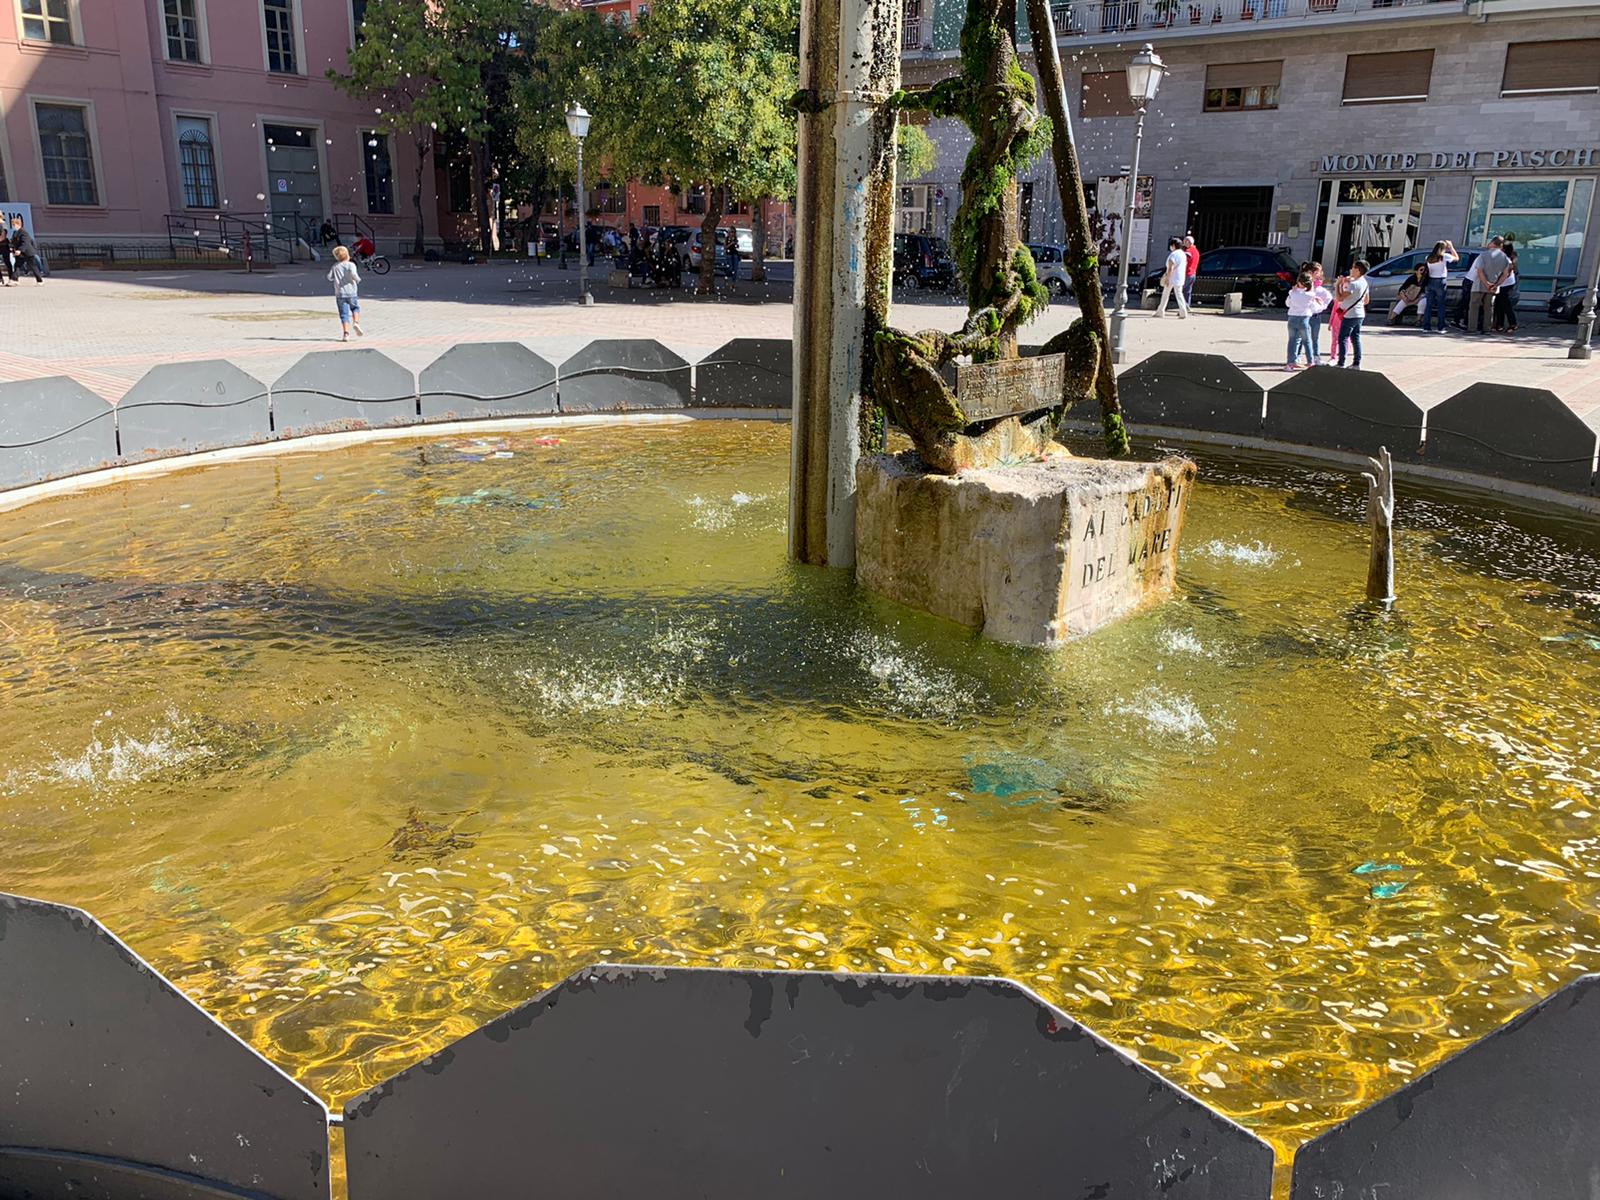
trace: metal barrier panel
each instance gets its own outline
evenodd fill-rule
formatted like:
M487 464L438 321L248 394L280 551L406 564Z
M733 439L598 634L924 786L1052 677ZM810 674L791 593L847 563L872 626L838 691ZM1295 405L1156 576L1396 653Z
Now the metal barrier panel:
M1427 463L1569 491L1587 491L1592 477L1596 433L1549 390L1477 382L1429 411L1425 455Z
M497 417L523 417L555 414L558 410L556 392L557 372L553 365L518 342L462 344L451 348L421 372L419 379L420 410L423 421L442 421Z
M284 437L409 424L416 421L416 381L410 372L378 351L364 349L308 353L273 384L271 398L275 436Z
M209 1017L88 915L77 909L0 894L0 1195L175 1198L228 1197L316 1200L329 1195L327 1112L318 1101Z
M1414 459L1422 450L1423 410L1385 376L1372 372L1353 372L1323 365L1298 372L1268 392L1264 434L1270 439L1314 447L1374 455L1386 446L1396 458Z
M1600 1194L1600 974L1578 980L1400 1090L1299 1149L1293 1166L1293 1200L1508 1200L1538 1197L1584 1200Z
M1137 425L1158 425L1259 437L1262 419L1263 389L1223 356L1162 351L1135 365L1119 377L1119 393L1127 422ZM1096 405L1082 405L1091 416L1099 411Z
M1031 1195L1073 1197L1163 1196L1169 1200L1268 1200L1274 1159L1269 1147L1018 986L999 980L611 967L587 970L365 1094L346 1108L345 1138L350 1200L417 1200L455 1195L540 1197L648 1195L813 1200Z
M791 339L759 338L737 338L724 344L697 365L694 403L701 406L767 409L789 409L793 398L793 343Z
M659 409L681 409L691 406L690 369L686 361L656 341L635 339L606 339L594 341L560 365L560 410L565 413L594 413Z
M114 465L118 458L114 413L107 401L68 377L53 377L0 384L0 489L19 487Z
M143 376L116 406L116 420L124 459L131 462L257 443L271 439L269 393L265 384L224 360L161 364Z

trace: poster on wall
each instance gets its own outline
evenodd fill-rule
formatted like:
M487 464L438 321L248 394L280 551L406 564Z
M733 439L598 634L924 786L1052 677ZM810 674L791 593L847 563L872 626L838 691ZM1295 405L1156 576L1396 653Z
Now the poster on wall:
M3 216L5 227L9 229L12 218L19 215L22 219L24 228L36 234L39 232L35 227L32 214L31 204L27 202L0 202L0 216Z
M1153 177L1140 174L1136 194L1130 244L1132 263L1148 263L1150 220L1152 214L1154 185ZM1109 218L1108 224L1114 231L1112 235L1120 251L1121 243L1120 229L1122 215L1125 211L1127 176L1107 176L1099 178L1094 199L1094 208Z

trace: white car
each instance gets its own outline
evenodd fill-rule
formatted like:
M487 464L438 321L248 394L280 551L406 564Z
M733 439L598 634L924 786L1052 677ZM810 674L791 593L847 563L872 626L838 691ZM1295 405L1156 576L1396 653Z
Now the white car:
M716 239L719 252L726 247L730 233L736 235L736 248L738 256L741 260L747 260L753 256L753 234L751 229L744 227L735 227L719 226L716 232ZM701 233L697 230L689 239L689 262L691 270L698 270L701 262Z
M1046 244L1030 244L1028 248L1034 259L1038 276L1052 295L1056 297L1073 295L1073 285L1064 265L1064 248L1058 245Z
M1374 265L1367 277L1370 288L1369 299L1375 311L1379 302L1386 308L1393 305L1400 288L1413 273L1419 264L1425 263L1431 252L1431 248L1411 251ZM1480 251L1476 250L1460 250L1458 261L1449 265L1447 287L1452 299Z

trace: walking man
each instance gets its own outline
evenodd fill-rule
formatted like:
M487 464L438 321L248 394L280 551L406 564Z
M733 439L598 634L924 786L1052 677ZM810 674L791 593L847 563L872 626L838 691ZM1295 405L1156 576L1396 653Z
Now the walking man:
M24 272L31 272L38 283L42 285L44 280L38 258L38 247L32 234L24 228L22 216L12 216L11 225L10 246L12 256L11 279L15 282L19 268Z
M1180 238L1169 238L1169 250L1162 277L1162 288L1160 300L1155 316L1159 318L1165 316L1169 297L1176 297L1180 319L1188 319L1188 305L1183 291L1188 272L1188 258L1183 249Z
M1193 295L1196 277L1199 269L1201 256L1193 235L1189 233L1183 238L1183 246L1187 259L1187 271L1184 287L1184 302L1192 308L1194 302Z
M1488 248L1477 257L1470 275L1473 287L1466 317L1466 332L1470 335L1484 333L1492 329L1495 298L1501 285L1511 272L1511 260L1503 250L1504 238L1498 236L1491 238Z

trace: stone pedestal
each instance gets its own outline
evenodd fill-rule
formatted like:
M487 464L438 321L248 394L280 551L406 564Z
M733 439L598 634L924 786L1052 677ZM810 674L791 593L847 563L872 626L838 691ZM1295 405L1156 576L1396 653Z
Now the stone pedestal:
M1091 632L1170 595L1174 585L1178 547L1196 467L1181 457L1146 463L1070 458L942 476L923 472L914 453L863 458L857 467L857 580L865 588L899 603L961 623L1003 643L1050 648Z

